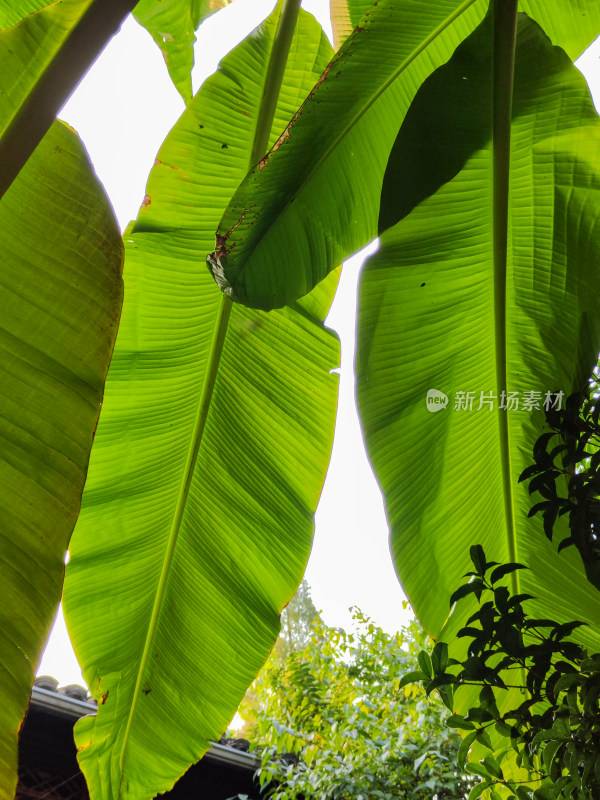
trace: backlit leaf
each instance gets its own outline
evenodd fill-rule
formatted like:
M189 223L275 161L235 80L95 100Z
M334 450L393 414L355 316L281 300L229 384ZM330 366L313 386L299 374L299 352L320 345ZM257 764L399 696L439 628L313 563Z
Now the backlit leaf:
M0 582L3 594L0 625L0 798L12 800L16 788L17 734L29 700L31 685L60 599L66 549L78 514L94 431L121 308L123 247L114 216L77 136L61 122L55 124L0 202L0 293L1 325L0 436L2 447L0 463Z
M212 347L224 299L197 256L209 247L217 221L250 160L267 67L279 16L278 11L229 55L192 102L163 145L147 186L147 203L126 236L126 299L80 518L72 543L65 590L65 615L87 682L100 703L97 717L81 720L76 728L79 757L93 798L105 800L149 798L167 790L225 729L247 687L269 653L279 630L279 614L299 584L310 552L314 515L330 453L338 379L329 372L340 363L337 339L322 325L335 289L336 275L299 303L270 315L233 307L218 360ZM273 125L272 142L326 63L332 50L315 21L303 12L294 38ZM205 391L210 364L215 368L212 398Z

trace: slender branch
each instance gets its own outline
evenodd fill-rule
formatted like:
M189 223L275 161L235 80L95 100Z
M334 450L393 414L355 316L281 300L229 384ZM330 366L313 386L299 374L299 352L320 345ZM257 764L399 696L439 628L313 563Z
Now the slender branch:
M526 686L521 684L515 685L506 684L503 686L499 686L479 681L463 681L455 685L458 687L463 686L478 686L482 687L489 686L492 688L496 688L500 690L509 689L516 689L525 690Z
M11 185L55 119L59 111L89 68L135 6L138 0L93 0L43 73L17 112L4 134L0 138L0 199Z

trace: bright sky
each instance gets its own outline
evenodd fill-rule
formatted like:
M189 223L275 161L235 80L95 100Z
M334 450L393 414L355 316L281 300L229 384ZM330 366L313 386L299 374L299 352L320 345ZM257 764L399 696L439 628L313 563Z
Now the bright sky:
M349 606L356 605L387 631L395 631L407 618L402 609L403 596L389 555L388 532L381 496L366 457L354 402L353 359L357 277L363 259L357 256L344 266L343 277L327 323L339 333L342 344L340 395L335 441L329 470L317 516L314 545L306 576L317 608L322 609L326 624L348 627L350 623ZM183 102L170 81L160 52L149 36L133 19L129 19L100 57L60 115L79 132L88 149L97 172L113 204L122 229L135 217L145 193L146 179L160 145L183 110ZM273 8L276 0L238 0L206 21L197 33L194 92L216 68L220 58L247 35ZM37 674L54 675L62 685L83 682L60 614ZM600 47L597 42L582 58L579 65L596 90L596 104L600 99ZM315 15L330 36L327 0L304 0L303 7Z

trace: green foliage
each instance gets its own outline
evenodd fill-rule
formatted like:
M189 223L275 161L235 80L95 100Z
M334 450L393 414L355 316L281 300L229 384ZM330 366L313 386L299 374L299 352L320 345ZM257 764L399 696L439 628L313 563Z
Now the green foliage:
M359 22L362 16L371 6L371 0L330 0L331 21L336 49L348 37Z
M0 799L11 800L17 778L17 734L28 703L35 672L61 596L65 552L77 517L121 308L123 248L113 211L76 133L57 121L0 201L0 307L3 313L0 328L1 377L0 382L0 578L3 600L0 612Z
M597 535L600 528L600 405L598 401L598 367L584 391L575 393L568 397L564 407L549 406L546 412L546 420L551 432L544 432L538 439L533 449L535 463L524 470L519 481L529 480L529 494L539 493L543 499L532 507L529 515L542 514L544 531L551 542L557 518L568 515L569 532L558 544L558 552L570 546L575 546L581 557L588 580L600 590L600 540Z
M136 0L62 0L58 3L45 0L15 0L9 3L4 2L0 10L0 199L11 184L53 123L61 107L129 12L134 8Z
M515 60L507 264L499 266L491 245L497 224L489 184L494 153L493 138L471 156L457 174L381 236L379 251L370 258L361 272L357 341L357 398L370 459L385 494L392 550L400 578L419 619L435 639L443 635L450 644L470 611L461 604L449 621L446 601L468 568L468 552L475 530L490 558L502 562L521 559L532 568L513 577L535 598L535 614L560 619L568 596L573 617L587 621L591 649L600 649L600 604L589 603L589 590L575 552L558 554L539 532L538 520L527 518L531 498L517 478L530 463L532 447L544 427L544 408L501 408L502 398L534 389L539 398L560 387L567 395L590 373L600 351L600 316L589 303L600 256L587 257L600 244L591 215L599 213L594 200L600 186L600 163L596 154L584 163L580 143L583 129L596 140L595 151L600 154L600 126L588 90L576 69L530 18L519 18ZM467 96L480 113L471 119L488 127L491 104L475 79L487 63L483 28L464 41L427 91L461 97L451 109L443 105L444 132L459 155L464 145L461 119ZM425 403L429 389L439 389L449 398L447 408L432 414ZM546 225L558 203L568 231L569 256L558 241L563 235L559 225ZM419 101L422 143L435 136L436 129ZM553 178L567 170L574 179L573 191L565 193ZM409 192L397 177L395 185L398 206ZM469 393L473 401L471 408L458 402ZM435 168L430 149L421 154ZM593 163L596 177L583 177ZM482 399L495 397L490 408ZM468 64L470 72L454 71Z
M150 33L161 51L173 82L187 104L192 98L191 70L194 64L194 54L193 45L196 39L195 32L206 17L228 4L232 0L172 0L168 2L161 0L139 0L134 11L134 16Z
M303 579L295 595L284 609L281 615L281 631L274 648L274 653L278 659L283 660L289 657L292 652L297 652L304 649L309 643L315 623L320 619L320 615L313 602L307 581Z
M268 661L271 666L283 664L294 653L304 650L315 635L315 628L327 630L323 625L321 617L312 600L308 583L303 579L295 595L284 609L281 615L281 630ZM246 692L243 701L245 725L240 732L244 736L249 735L248 730L256 713L261 713L264 691L261 671L258 679L253 682Z
M400 676L418 666L417 654L428 638L415 620L394 636L386 634L359 611L354 610L355 633L328 628L317 618L305 649L290 654L284 661L272 657L253 685L253 694L258 703L241 705L240 714L248 723L244 733L261 751L260 779L272 800L295 800L299 798L379 798L386 800L408 797L427 800L433 796L455 798L463 797L470 781L453 766L460 740L457 734L443 725L445 709L436 697L426 698L424 690L414 686L398 689Z
M424 15L422 4L413 0L379 0L366 11L334 57L329 68L290 123L274 148L250 171L234 195L219 225L215 250L208 263L224 292L250 307L267 309L282 306L305 294L334 267L377 235L382 179L394 141L418 90L435 70L445 64L456 49L482 21L490 5L489 0L433 0ZM595 0L519 0L522 23L539 25L551 41L575 59L600 31L600 7ZM463 144L447 131L443 121L433 118L434 137L445 142L447 156ZM418 258L420 267L434 260L437 248ZM399 197L411 188L410 181L399 182L395 194ZM363 11L365 4L341 1L341 5ZM281 247L285 241L286 269L281 270ZM492 101L497 92L490 86L485 99ZM492 200L488 192L483 204L477 200L479 211ZM491 55L495 45L490 41L484 47ZM358 16L347 9L346 15L354 22ZM504 74L511 94L510 71ZM487 189L493 176L486 174ZM472 118L474 126L482 121Z
M532 569L509 574L516 595L531 591L535 619L579 617L591 624L577 634L597 648L599 616L572 548L560 554L527 526L528 493L515 485L543 423L542 413L510 417L504 409L463 415L450 408L432 418L423 401L433 379L445 391L504 393L578 388L600 351L598 262L600 125L584 81L571 63L600 32L598 0L430 0L331 0L338 52L334 57L321 31L296 0L281 0L270 18L241 44L193 99L158 155L140 217L126 233L126 302L71 563L66 605L73 639L91 688L102 703L96 718L78 724L80 754L94 798L148 798L168 788L217 736L275 639L279 614L302 576L333 431L337 343L322 327L337 277L315 284L389 223L380 251L363 271L358 332L358 397L368 449L386 498L394 558L411 601L428 631L452 641L489 581L482 563L450 619L445 599L465 569L466 549L474 524L497 561L524 559ZM62 166L49 181L45 163L21 201L18 175L68 94L134 4L134 0L15 0L0 10L0 186L3 245L8 242L0 301L4 334L2 482L5 488L2 563L25 595L4 634L1 685L21 687L2 728L0 797L8 796L26 690L58 595L66 540L77 509L120 296L118 275L80 302L97 257L110 268L122 251L107 213L96 223L78 194L91 180L88 166L73 187L61 188ZM368 681L332 655L328 667L352 684L336 701L340 716L320 732L309 727L329 717L320 680L293 655L297 683L322 712L302 717L309 737L333 737L351 719L347 741L403 774L404 742L413 743L422 784L432 793L425 739L410 739L405 716L389 731L365 699L368 686L381 687L407 654L380 641L387 678ZM226 0L143 0L136 12L164 51L175 83L189 101L194 26ZM571 521L582 511L585 546L596 548L592 439L584 479L562 463L559 477L570 479ZM403 666L438 687L449 706L453 687L439 678L462 663L442 645ZM200 265L212 249L214 275L230 294L260 308L283 307L269 315L231 304ZM54 576L38 613L25 575ZM354 779L359 793L375 797L375 759ZM555 637L563 663L579 664L554 622L538 635ZM595 666L579 686L576 713L584 714ZM11 367L28 335L39 336L39 347ZM91 242L83 278L70 259ZM507 12L492 38L487 9ZM404 730L399 755L379 755ZM49 545L32 570L22 556ZM310 752L294 774L314 776ZM540 509L559 526L564 506ZM43 497L18 495L31 478ZM406 698L394 696L387 705L400 715ZM536 473L534 481L555 500L547 480ZM51 145L53 162L71 148ZM45 514L45 502L62 506L57 515ZM329 769L340 777L339 751ZM345 639L348 660L359 648ZM502 592L492 606L502 616ZM367 725L381 722L386 738ZM64 370L74 358L77 378ZM588 574L595 561L582 552Z
M467 732L459 749L458 767L483 779L471 790L470 799L486 793L493 798L499 789L514 800L567 800L593 800L600 795L600 653L589 656L585 648L568 638L582 623L576 621L561 624L549 619L532 617L523 609L529 595L512 595L502 582L507 575L524 568L523 564L487 562L482 546L473 546L470 555L476 569L466 575L470 579L452 595L451 603L459 602L472 593L481 604L457 635L468 641L466 657L461 660L447 659L447 645L438 641L431 655L432 669L423 674L405 676L400 684L420 679L428 695L433 689L443 690L450 697L464 686L479 687L478 703L471 706L466 714L453 714L447 721L447 725ZM521 702L515 707L506 707L502 695L515 687L521 691ZM466 762L472 747L473 756L478 748L488 750L481 759ZM424 651L419 657L422 663L430 658Z
M99 703L97 715L77 722L75 733L80 763L92 795L103 800L150 797L164 791L219 738L278 637L280 613L301 580L310 551L314 513L329 458L337 394L338 343L334 334L322 327L336 286L336 276L291 308L270 315L250 311L223 298L207 270L198 268L198 253L210 248L220 215L256 151L275 141L291 109L298 106L328 61L331 49L313 17L300 13L276 106L265 119L262 100L282 19L278 9L256 31L231 52L192 101L161 148L146 190L151 200L125 235L125 302L79 521L71 542L64 592L65 616L85 679ZM98 564L110 564L98 590Z

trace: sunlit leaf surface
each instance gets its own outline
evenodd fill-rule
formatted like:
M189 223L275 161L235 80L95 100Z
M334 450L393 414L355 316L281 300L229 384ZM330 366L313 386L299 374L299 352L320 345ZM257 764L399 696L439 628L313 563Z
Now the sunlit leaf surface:
M350 35L358 23L363 13L369 9L372 4L372 0L330 0L330 15L334 36L334 42L337 48Z
M248 166L277 18L275 14L224 60L219 71L205 83L160 150L139 218L126 236L126 300L81 515L72 543L65 597L65 616L88 683L100 703L97 717L81 721L76 728L79 757L93 798L150 798L168 789L224 729L277 637L280 613L301 580L311 545L314 513L329 458L337 393L338 342L322 325L335 289L335 276L299 303L271 315L234 307L202 436L197 431L214 327L223 300L201 257L211 245L217 221ZM330 58L331 49L312 17L303 13L293 40L271 136L275 140ZM197 446L197 461L192 469L192 453Z
M481 543L489 560L518 561L531 567L510 576L512 589L532 594L531 614L561 620L584 620L591 625L579 631L595 652L599 645L600 605L575 553L561 552L545 538L539 518L526 519L532 502L518 475L532 460L532 448L544 425L543 406L547 392L564 391L562 401L589 376L600 349L598 266L600 259L598 190L600 186L600 125L585 82L561 49L554 48L535 24L523 16L519 28L511 153L506 313L500 317L503 302L494 281L491 142L478 149L458 174L381 237L381 250L368 261L361 282L359 313L358 400L369 454L385 495L396 569L418 616L432 635L450 642L472 610L466 601L459 602L445 630L450 597L470 568L469 546ZM479 93L481 115L471 115L472 124L486 126L485 99L476 78L491 70L479 37L474 40L461 54L466 94ZM449 151L460 151L464 134L460 102L445 118L444 133ZM458 74L451 63L432 85L441 102L455 91ZM508 421L509 469L503 467L500 449L503 419ZM507 386L497 386L496 364L506 349ZM403 205L403 187L399 181L388 191L387 203ZM431 144L423 129L423 155Z
M133 13L138 22L147 29L161 50L173 82L187 104L192 96L191 70L194 64L194 52L195 32L204 19L225 6L232 0L168 0L140 0Z
M222 289L239 302L263 309L278 307L308 292L328 271L376 236L382 178L394 139L419 86L438 67L447 61L458 44L478 25L487 10L487 0L381 0L361 18L361 24L340 48L322 82L266 158L250 173L236 193L219 226L216 250L212 259L212 269ZM518 6L540 22L553 42L565 48L572 59L582 52L600 32L600 5L594 0L523 0ZM281 269L280 253L286 251L286 268Z
M92 440L102 397L103 385L116 332L122 298L122 243L113 213L76 135L60 122L54 125L0 203L0 294L1 324L0 437L0 581L3 599L0 618L0 798L12 800L16 783L17 734L27 706L35 672L60 598L65 551L78 513Z

